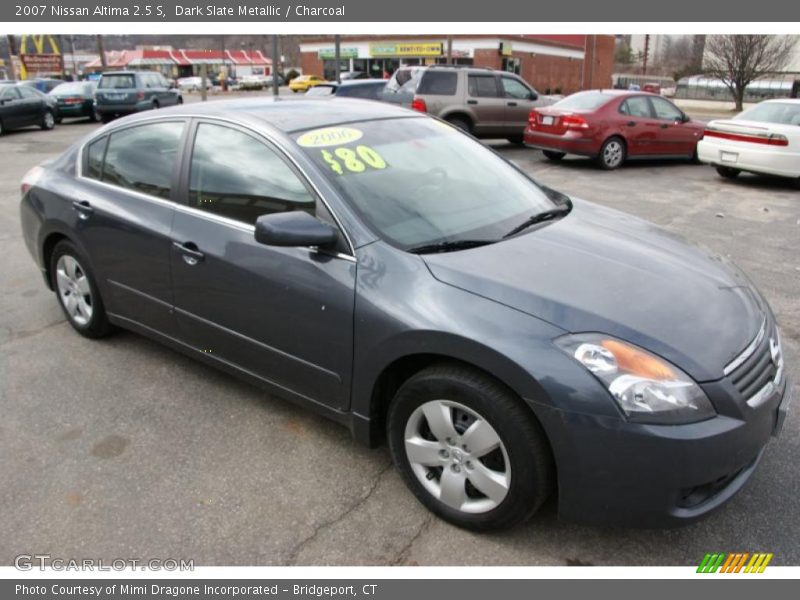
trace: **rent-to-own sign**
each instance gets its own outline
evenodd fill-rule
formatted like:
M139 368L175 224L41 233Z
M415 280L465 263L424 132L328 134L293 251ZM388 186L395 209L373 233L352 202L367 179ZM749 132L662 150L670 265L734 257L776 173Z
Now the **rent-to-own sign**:
M370 56L375 57L417 56L442 56L443 43L375 43L370 45Z

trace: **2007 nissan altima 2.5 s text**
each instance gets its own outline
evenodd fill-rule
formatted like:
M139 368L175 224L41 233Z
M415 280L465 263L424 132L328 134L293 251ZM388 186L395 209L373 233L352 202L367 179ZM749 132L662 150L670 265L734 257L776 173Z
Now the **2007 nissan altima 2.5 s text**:
M434 118L382 103L347 99L221 101L129 116L94 132L56 159L32 169L22 181L21 215L25 241L76 332L97 339L120 327L136 331L345 424L359 441L373 446L387 440L394 462L414 495L435 514L457 525L479 531L512 526L530 517L557 488L559 516L573 521L661 527L690 522L720 507L743 486L755 469L769 439L780 431L791 396L778 327L768 304L742 272L723 258L706 253L641 220L543 187L475 139Z

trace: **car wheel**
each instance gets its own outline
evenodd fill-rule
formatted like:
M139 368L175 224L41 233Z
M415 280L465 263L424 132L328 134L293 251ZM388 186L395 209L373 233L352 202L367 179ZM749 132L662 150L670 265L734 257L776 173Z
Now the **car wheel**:
M56 123L55 117L52 111L47 110L43 113L40 127L44 130L50 130L54 128Z
M159 102L154 100L152 103L152 109L155 110L159 109L160 107L160 106Z
M90 121L95 122L97 122L101 120L101 116L100 115L94 107L93 107L89 116Z
M101 119L102 123L106 124L111 122L113 120L113 116L109 114L101 114Z
M617 168L623 164L626 156L626 150L624 141L620 138L616 137L612 137L605 141L602 146L597 159L599 165L606 170L612 170Z
M517 135L519 136L512 136L505 139L512 144L522 145L524 143L524 139L522 135Z
M50 273L53 288L56 292L59 302L71 326L80 334L89 338L99 338L108 335L112 329L107 317L95 280L88 266L88 262L71 242L64 240L56 245L51 256Z
M716 169L717 173L722 177L728 179L735 179L739 175L741 170L728 167L717 166Z
M553 151L549 150L543 150L543 153L546 158L552 161L559 161L564 158L566 154L562 152Z
M5 131L3 125L2 120L0 120L0 135L3 135Z
M440 517L458 526L477 531L506 528L525 521L537 510L552 491L554 478L552 457L544 433L529 408L517 397L500 384L476 371L455 365L442 364L425 369L403 384L390 405L387 423L387 432L392 458L409 488L423 504Z
M183 99L180 95L177 99L176 104L178 105L182 105L183 103Z
M471 133L471 126L470 122L463 118L459 117L451 117L446 119L448 123L457 128L468 133Z

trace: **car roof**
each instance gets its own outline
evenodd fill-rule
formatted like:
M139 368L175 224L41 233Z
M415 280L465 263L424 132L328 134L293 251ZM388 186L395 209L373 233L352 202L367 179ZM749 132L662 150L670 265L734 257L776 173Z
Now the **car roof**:
M800 104L800 98L773 98L771 99L765 100L762 102L773 103L783 103Z
M134 75L138 73L143 73L142 71L126 70L120 70L116 71L111 71L103 72L100 76L117 75ZM154 72L152 71L146 71L149 72Z
M316 97L304 97L298 98L245 98L185 104L156 111L157 116L174 115L192 115L225 118L239 118L243 120L260 121L281 131L287 133L336 125L364 121L397 118L420 117L420 113L392 104L360 99L338 98L334 96ZM126 118L127 123L136 120L146 120L154 111L148 111Z

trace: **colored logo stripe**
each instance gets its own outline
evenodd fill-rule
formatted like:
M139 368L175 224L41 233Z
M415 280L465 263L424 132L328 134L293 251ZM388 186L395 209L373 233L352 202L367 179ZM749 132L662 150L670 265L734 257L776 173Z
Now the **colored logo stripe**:
M696 572L701 573L737 573L741 572L748 573L763 573L773 557L773 553L733 553L729 554L723 553L706 553Z

